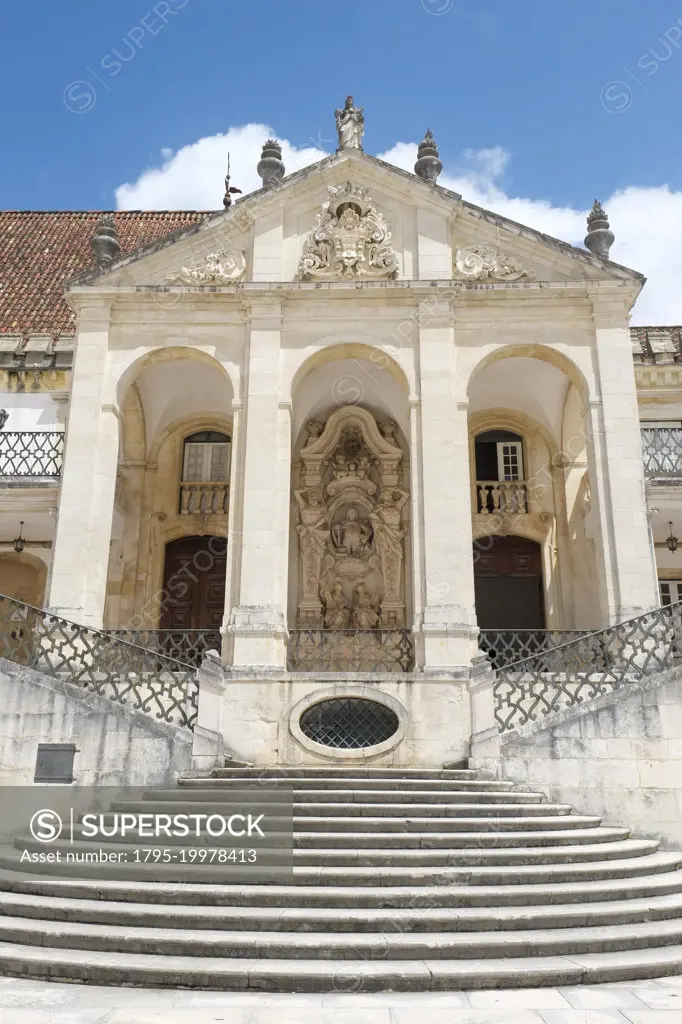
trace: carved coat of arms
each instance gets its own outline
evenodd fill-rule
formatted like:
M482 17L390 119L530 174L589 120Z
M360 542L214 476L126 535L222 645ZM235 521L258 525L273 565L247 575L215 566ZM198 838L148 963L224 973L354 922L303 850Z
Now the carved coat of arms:
M370 199L366 188L356 187L349 182L342 186L329 188L330 200L324 204L305 243L298 269L298 277L302 280L313 280L343 278L395 278L399 268L398 258L391 246L391 233L382 214L377 211Z

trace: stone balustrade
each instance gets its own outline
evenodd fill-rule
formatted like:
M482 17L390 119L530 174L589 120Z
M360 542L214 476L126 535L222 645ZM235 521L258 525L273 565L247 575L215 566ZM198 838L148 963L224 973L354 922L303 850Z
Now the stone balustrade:
M228 509L228 484L224 482L183 482L180 486L180 499L179 508L182 515L200 514L219 515L227 515Z
M476 481L477 495L477 511L481 514L503 513L512 514L525 514L528 510L527 485L526 481Z

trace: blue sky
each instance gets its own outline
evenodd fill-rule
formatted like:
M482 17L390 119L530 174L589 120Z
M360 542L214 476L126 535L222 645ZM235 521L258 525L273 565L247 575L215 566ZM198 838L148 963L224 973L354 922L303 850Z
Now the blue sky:
M4 5L0 54L5 150L0 166L0 205L4 208L113 208L116 204L220 206L222 183L203 180L206 150L186 148L246 125L268 126L295 151L335 148L333 111L350 91L366 111L365 149L378 155L393 151L397 142L415 144L428 126L435 132L449 179L501 209L512 200L528 204L526 220L563 237L582 231L583 216L595 196L614 201L621 214L621 238L631 247L652 218L682 219L682 137L678 126L682 88L682 0L569 0L346 0L342 3L278 0L226 4L223 0L79 0L35 0ZM177 182L179 171L172 158L186 152L184 186L158 190L116 191L154 168ZM236 184L254 188L252 144L240 150L239 133L231 135ZM643 243L637 267L648 274L661 239ZM635 189L638 199L620 211L618 196Z

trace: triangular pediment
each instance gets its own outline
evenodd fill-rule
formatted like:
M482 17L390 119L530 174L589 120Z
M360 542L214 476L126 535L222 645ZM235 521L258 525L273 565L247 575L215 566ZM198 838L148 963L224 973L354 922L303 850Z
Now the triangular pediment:
M169 286L225 288L245 282L270 280L283 282L305 279L301 274L301 259L333 191L349 186L367 195L375 215L387 228L389 239L384 255L390 264L390 251L396 254L394 275L377 272L376 277L393 277L404 280L450 278L466 283L497 283L621 281L638 288L644 280L640 274L467 202L459 195L357 150L346 150L292 174L274 186L251 193L226 210L119 259L103 269L95 267L76 278L70 285L100 287ZM257 237L267 236L271 257L263 261L259 256ZM437 272L432 274L423 253L439 250ZM372 277L371 268L364 261L364 276ZM340 232L342 227L336 221L332 230Z

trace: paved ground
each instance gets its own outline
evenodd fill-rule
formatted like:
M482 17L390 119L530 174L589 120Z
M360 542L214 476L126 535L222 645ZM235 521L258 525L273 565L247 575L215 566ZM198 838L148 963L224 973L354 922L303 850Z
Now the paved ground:
M661 980L597 986L440 994L417 993L409 994L300 995L238 994L160 990L152 991L56 984L0 978L0 1024L682 1024L682 977Z

